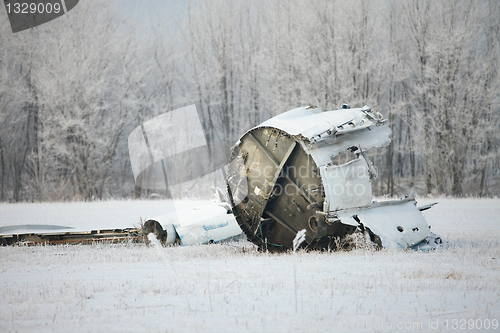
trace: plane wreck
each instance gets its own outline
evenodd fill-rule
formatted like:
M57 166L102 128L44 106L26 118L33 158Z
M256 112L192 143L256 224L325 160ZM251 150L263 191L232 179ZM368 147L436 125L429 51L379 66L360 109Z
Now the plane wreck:
M414 198L379 202L373 201L372 184L378 173L366 152L371 149L390 145L392 132L384 117L378 112L368 107L352 108L345 104L342 109L324 112L319 108L312 106L298 108L281 114L268 120L244 133L231 149L229 161L225 167L226 190L216 189L218 204L180 211L146 220L141 228L81 231L55 226L24 226L0 228L0 240L3 245L47 243L131 240L149 242L147 235L154 234L162 245L191 245L217 242L236 237L242 234L261 249L278 252L294 249L294 239L299 233L302 237L301 247L308 250L338 249L340 240L354 234L362 235L363 239L379 248L411 248L425 250L437 248L442 244L441 239L432 233L421 212L434 204L418 207ZM131 160L136 180L142 179L143 184L163 184L168 190L166 165L176 165L175 161L165 162L166 157L180 155L170 151L161 153L162 142L155 133L164 133L159 127L150 129L146 123L129 136L129 150L136 146L140 157ZM193 105L170 117L184 123L183 117L194 118L196 110ZM190 141L197 155L206 143L202 135L198 142ZM139 139L132 143L130 138L134 136ZM146 178L145 174L158 176Z
M343 109L325 112L315 107L301 107L276 116L245 133L233 148L227 178L229 198L235 218L248 239L260 247L277 251L291 250L293 240L298 231L305 230L305 241L302 245L308 249L334 248L337 240L355 232L362 232L367 239L381 247L396 248L423 247L429 248L441 243L440 238L430 234L430 229L420 211L431 207L417 208L415 199L410 198L394 201L372 202L372 182L377 176L376 170L365 152L372 148L388 146L391 141L391 130L380 113L368 107L350 109L348 105L344 105Z

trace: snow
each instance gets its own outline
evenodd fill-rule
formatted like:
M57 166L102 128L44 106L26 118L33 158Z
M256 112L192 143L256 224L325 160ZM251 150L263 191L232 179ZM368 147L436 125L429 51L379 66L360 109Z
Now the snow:
M296 251L300 245L304 242L306 238L305 233L306 235L306 229L303 229L298 232L293 240L293 252L297 252Z
M307 253L299 250L294 254L273 254L257 252L252 244L245 241L189 247L162 247L139 244L105 244L60 246L0 247L0 332L57 332L80 331L151 332L219 332L226 331L293 332L344 331L355 332L378 331L405 331L426 332L453 331L453 325L463 325L470 331L477 331L480 325L488 324L492 332L500 317L500 199L447 199L419 198L418 206L439 200L438 205L423 213L433 232L441 236L446 243L442 250L426 252L396 250ZM51 224L94 228L131 226L148 217L164 214L167 204L163 201L110 201L82 203L0 204L0 226L19 224ZM181 202L181 206L190 207L201 202Z

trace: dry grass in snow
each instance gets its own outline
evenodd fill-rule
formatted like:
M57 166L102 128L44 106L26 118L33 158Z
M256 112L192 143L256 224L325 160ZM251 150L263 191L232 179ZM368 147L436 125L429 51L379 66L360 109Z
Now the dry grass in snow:
M0 332L7 332L112 332L214 332L257 331L261 332L378 331L450 332L464 324L468 331L491 331L500 318L500 199L441 199L439 205L423 213L434 231L446 241L444 249L428 253L405 251L359 249L348 252L324 252L276 254L260 253L248 242L165 248L140 244L99 244L84 246L0 247ZM17 205L0 205L5 219L19 220L37 207L49 212L51 216L40 216L42 220L72 219L77 203ZM113 218L122 213L122 202L84 204L93 215L114 224ZM142 213L140 207L155 204L134 201L126 203L128 209ZM51 205L58 205L58 211L50 210ZM430 200L419 200L420 205Z

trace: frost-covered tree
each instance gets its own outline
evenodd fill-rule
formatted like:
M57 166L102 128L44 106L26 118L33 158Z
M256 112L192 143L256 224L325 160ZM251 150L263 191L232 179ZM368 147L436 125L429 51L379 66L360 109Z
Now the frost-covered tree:
M407 193L492 196L500 194L500 121L500 3L496 1L409 0L404 2L389 0L367 1L312 0L206 1L193 0L177 9L177 22L172 22L172 16L158 15L143 30L112 2L84 1L65 16L33 29L15 34L10 33L5 13L0 16L0 200L86 199L145 194L135 187L127 150L127 135L142 123L168 111L196 103L211 154L216 156L246 130L275 115L301 105L317 105L326 110L337 109L345 102L356 108L366 104L385 114L393 131L393 141L389 147L371 154L381 176L374 185L377 194L401 195ZM200 168L195 161L189 168Z
M82 199L101 198L114 172L117 148L128 120L128 111L133 108L127 103L132 100L128 94L132 83L128 79L131 70L137 60L137 52L132 48L130 28L125 25L115 6L103 4L82 3L68 16L31 30L9 36L11 53L5 55L5 66L9 66L9 78L10 86L2 85L3 101L13 100L1 113L5 121L2 125L2 135L17 126L13 133L19 138L10 135L2 140L4 158L8 154L12 169L12 200L18 201L21 184L25 187L24 195L33 200L60 199ZM23 181L21 171L26 175Z

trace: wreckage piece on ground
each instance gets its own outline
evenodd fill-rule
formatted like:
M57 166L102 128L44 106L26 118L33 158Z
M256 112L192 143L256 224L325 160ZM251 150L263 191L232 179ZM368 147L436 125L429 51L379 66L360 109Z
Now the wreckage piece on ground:
M62 244L87 244L97 242L117 243L124 242L144 242L144 237L141 230L136 228L115 229L83 230L72 227L55 225L35 225L17 225L0 227L0 245L4 246L11 245L28 245L49 244L53 245Z
M335 249L342 238L355 232L362 232L366 238L380 247L395 248L407 248L416 246L420 249L434 248L441 243L441 239L431 234L430 229L420 211L430 207L417 208L414 198L381 202L372 201L372 183L377 176L376 170L365 152L370 149L390 145L392 132L385 119L380 113L368 107L336 110L324 112L318 108L310 106L295 109L276 116L246 132L232 149L227 176L227 187L233 213L242 230L249 240L260 247L272 251L286 251L292 248L293 239L299 231L305 230L305 241L301 246L307 249Z

